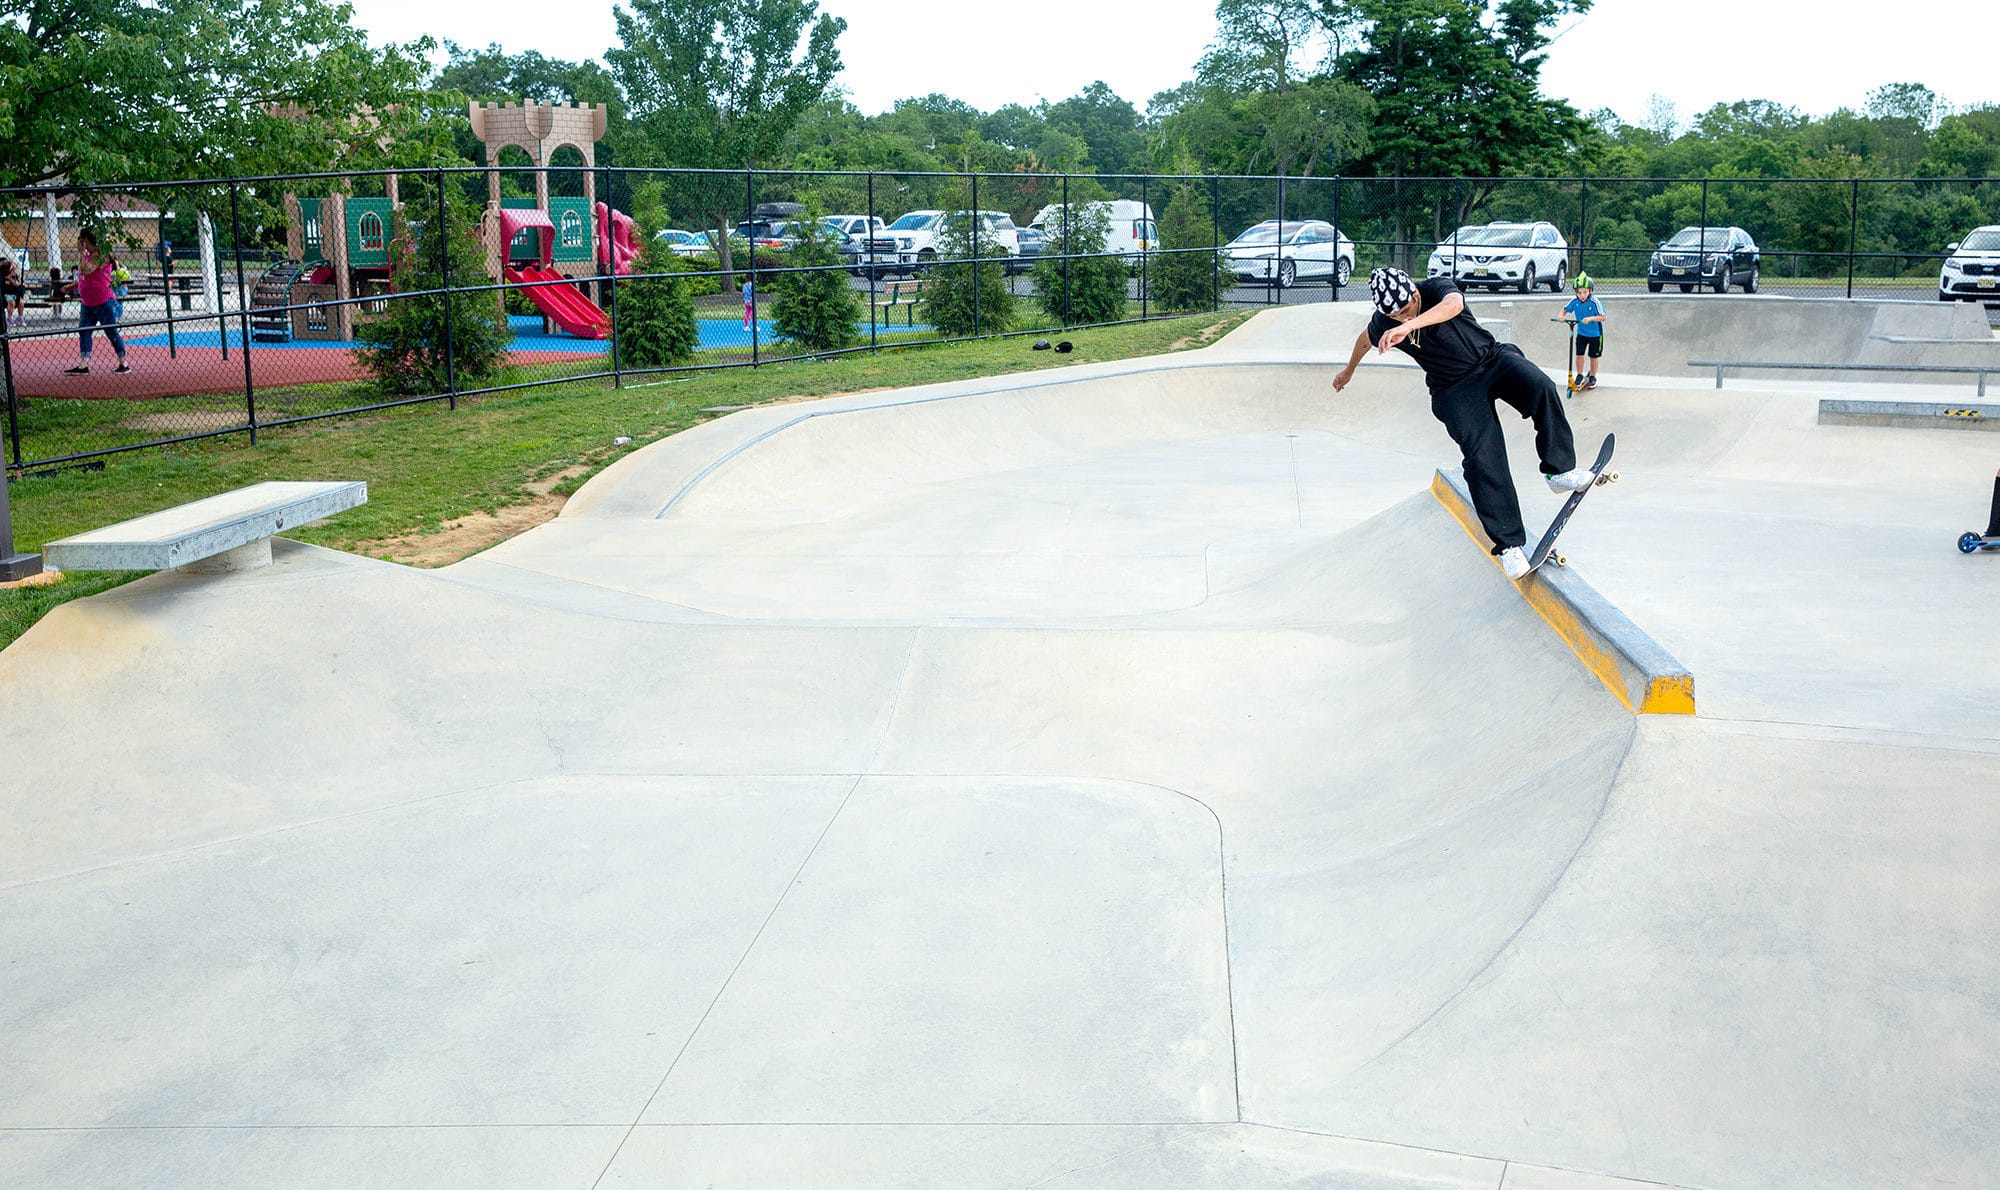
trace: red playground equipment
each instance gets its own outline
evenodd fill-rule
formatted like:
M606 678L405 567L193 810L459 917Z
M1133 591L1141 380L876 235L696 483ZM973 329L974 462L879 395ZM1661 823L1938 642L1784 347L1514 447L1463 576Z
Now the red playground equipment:
M639 253L630 217L595 200L594 145L604 134L606 115L603 106L530 102L519 104L471 104L469 110L473 130L486 148L489 198L483 224L489 276L519 288L549 323L582 338L603 339L610 333L610 315L587 295L596 276L629 274ZM512 147L526 153L534 170L534 198L501 198L500 151ZM551 169L578 174L582 196L551 196L548 177ZM572 148L581 159L581 166L551 166L556 151ZM504 315L505 297L497 297Z

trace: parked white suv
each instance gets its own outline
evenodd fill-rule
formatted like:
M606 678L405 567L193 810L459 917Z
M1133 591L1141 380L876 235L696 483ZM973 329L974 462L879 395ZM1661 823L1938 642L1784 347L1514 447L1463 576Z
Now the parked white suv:
M907 213L891 223L880 238L893 239L897 266L902 271L912 273L931 264L939 255L938 242L952 220L965 212L947 212L939 210L922 210ZM1006 212L981 210L977 213L983 230L982 241L997 246L999 255L1014 256L1019 252L1018 228Z
M1495 222L1459 230L1456 245L1448 241L1439 244L1428 259L1428 277L1450 276L1461 288L1484 284L1496 291L1508 285L1524 293L1539 284L1546 284L1552 292L1560 292L1566 283L1568 245L1558 229L1550 222Z
M2000 224L1977 227L1961 241L1947 244L1948 255L1941 269L1938 297L1942 301L1964 300L2000 303Z

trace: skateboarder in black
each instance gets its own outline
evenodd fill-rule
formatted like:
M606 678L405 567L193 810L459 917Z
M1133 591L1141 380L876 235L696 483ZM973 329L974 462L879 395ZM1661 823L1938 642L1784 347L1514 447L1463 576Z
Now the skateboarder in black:
M1476 511L1508 578L1517 580L1529 572L1529 563L1523 548L1527 539L1507 461L1504 437L1493 402L1500 399L1536 424L1536 450L1551 491L1570 492L1585 488L1595 480L1590 469L1578 467L1571 432L1556 385L1513 346L1499 344L1466 309L1464 298L1449 278L1439 277L1418 283L1400 269L1376 268L1368 279L1375 313L1356 341L1348 364L1333 378L1334 391L1343 390L1371 346L1382 352L1396 347L1415 359L1426 375L1432 411L1462 450L1465 476Z

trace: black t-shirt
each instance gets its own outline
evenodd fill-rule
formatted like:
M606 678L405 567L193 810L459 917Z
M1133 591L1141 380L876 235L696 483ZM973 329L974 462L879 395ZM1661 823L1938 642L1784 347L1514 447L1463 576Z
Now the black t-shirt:
M1447 389L1489 368L1498 358L1498 344L1493 335L1479 325L1468 307L1455 317L1444 322L1419 328L1401 341L1395 348L1411 356L1422 367L1431 391ZM1429 312L1449 296L1460 292L1449 278L1439 277L1419 282L1416 289L1422 300L1421 312ZM1369 343L1378 346L1384 333L1400 324L1377 310L1367 326Z

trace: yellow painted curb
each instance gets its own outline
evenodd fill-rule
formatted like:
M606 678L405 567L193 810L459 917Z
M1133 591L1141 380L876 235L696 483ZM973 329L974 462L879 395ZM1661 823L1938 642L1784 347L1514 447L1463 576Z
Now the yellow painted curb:
M1525 600L1569 646L1575 655L1622 703L1638 714L1695 714L1694 675L1572 571L1543 569L1516 585ZM1458 476L1438 471L1431 485L1432 494L1483 552L1488 548L1484 531ZM1497 567L1499 560L1487 554Z

